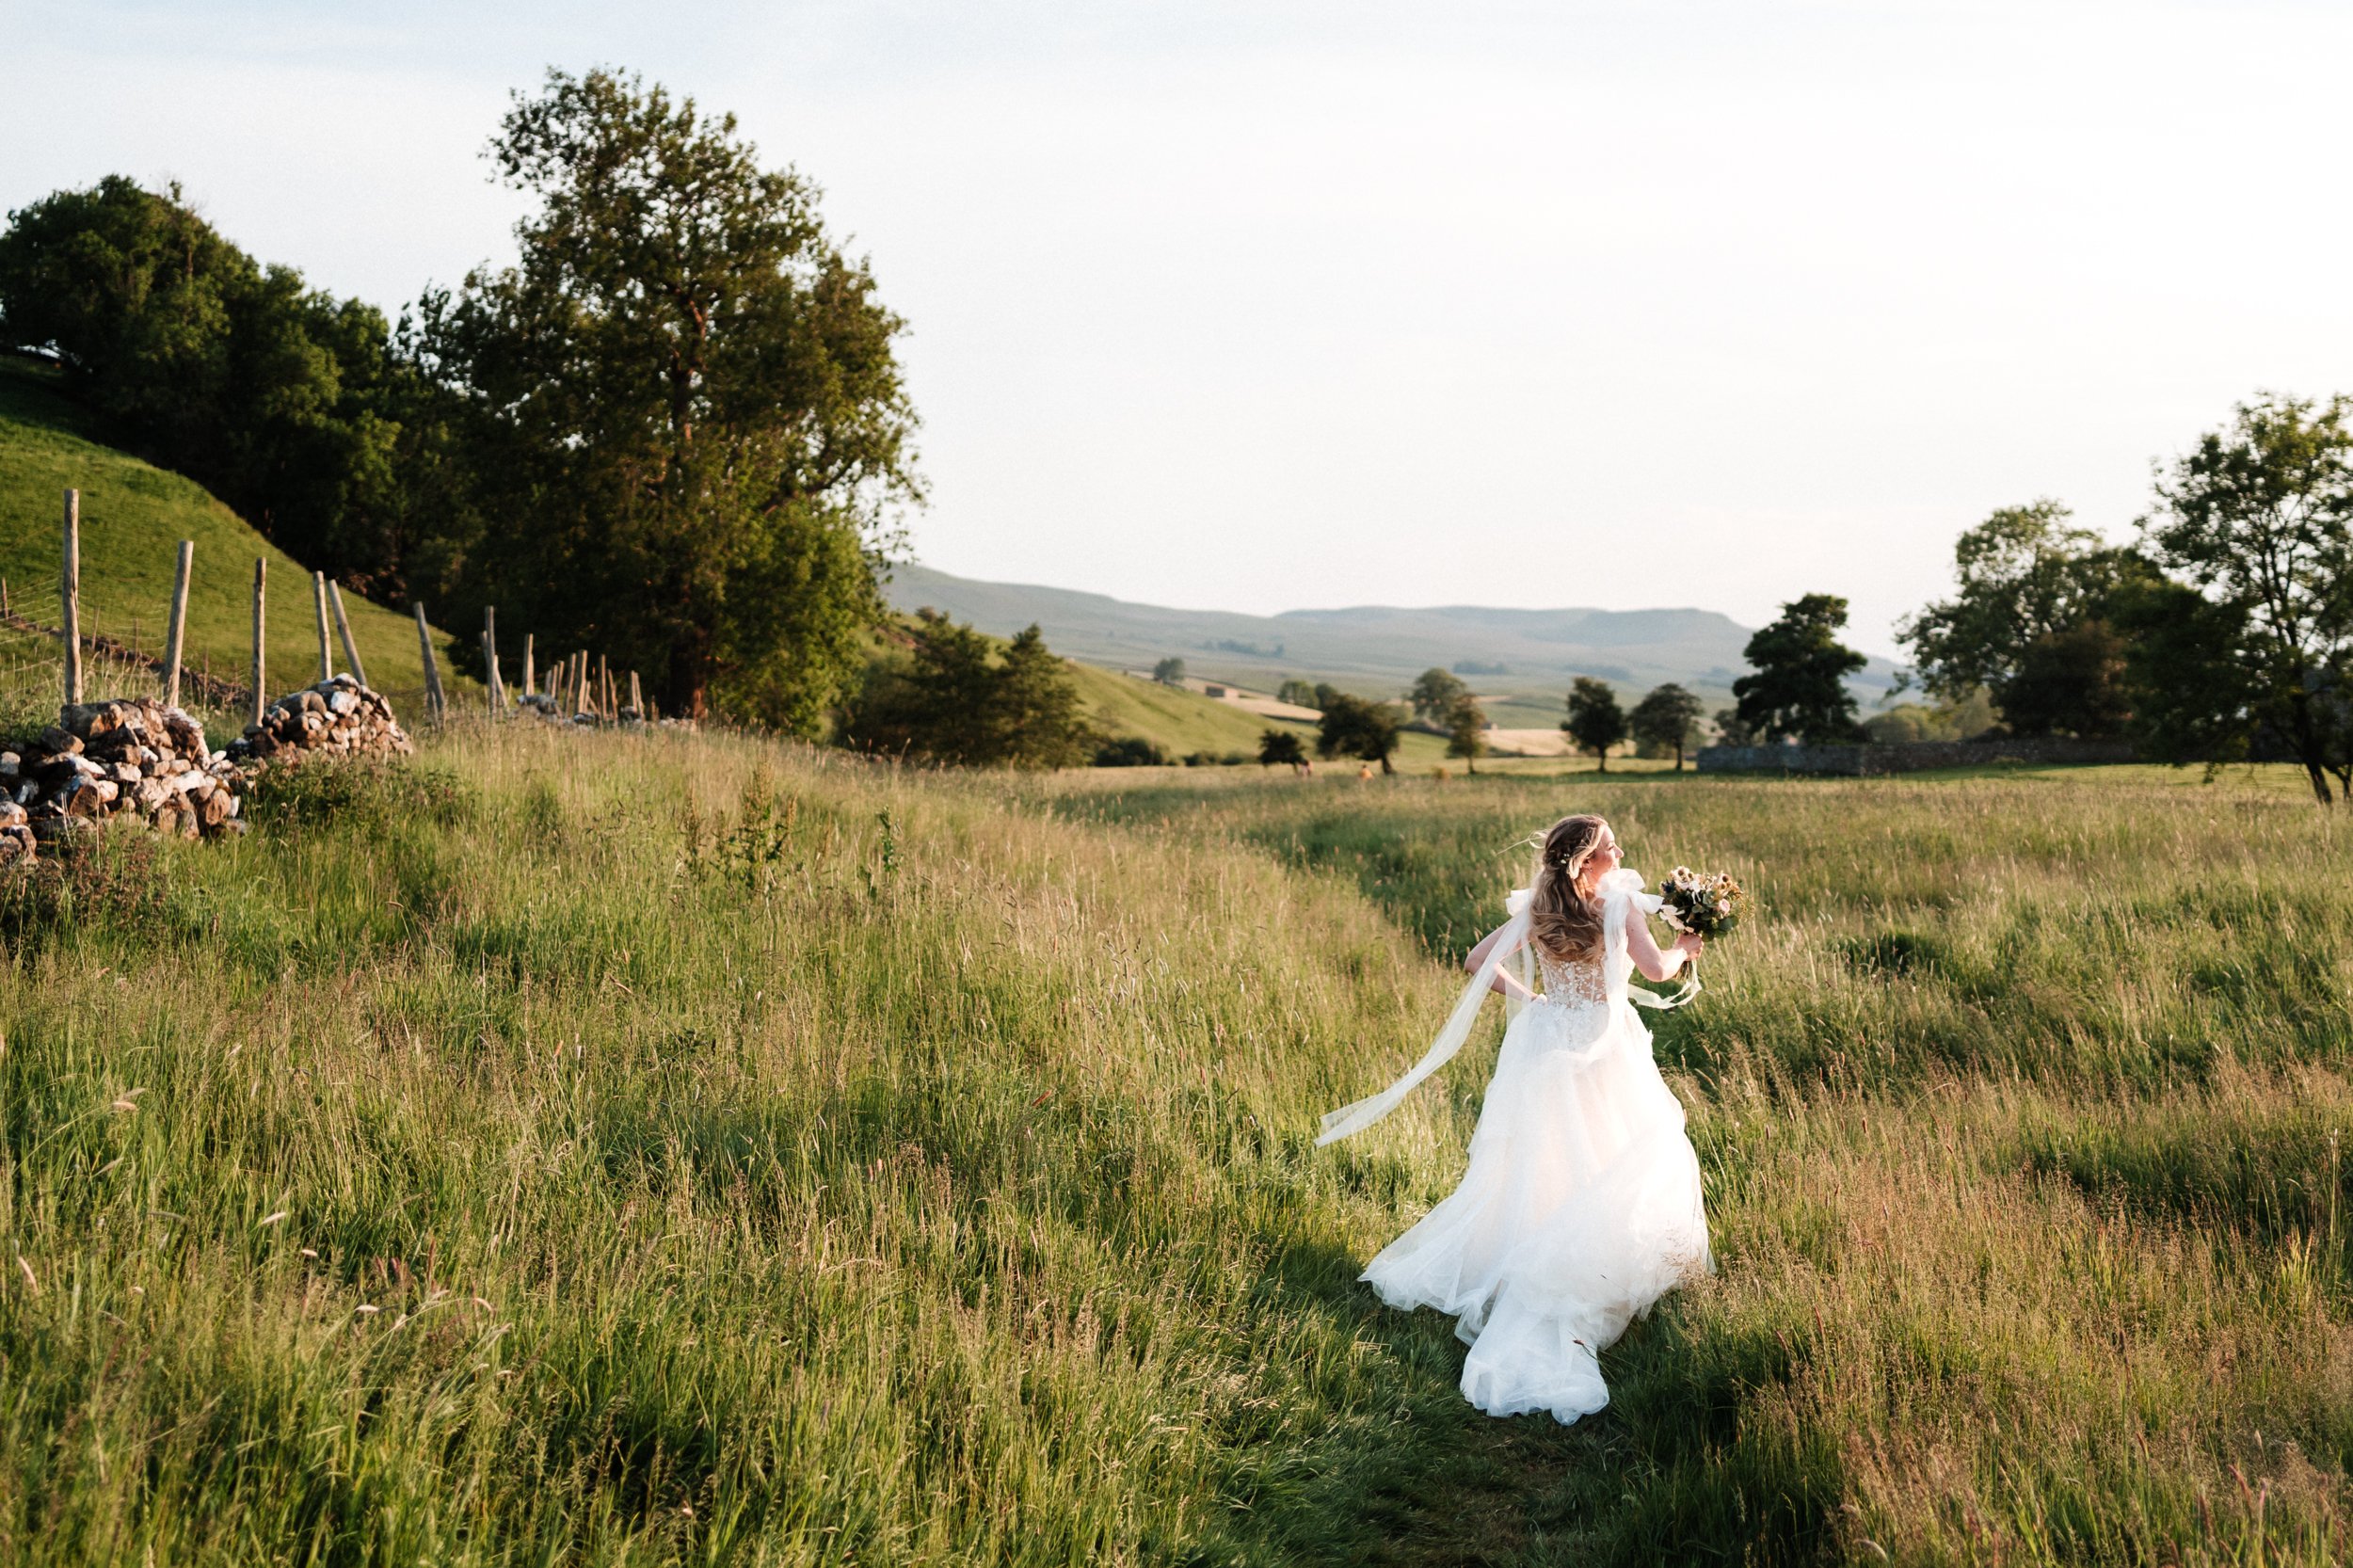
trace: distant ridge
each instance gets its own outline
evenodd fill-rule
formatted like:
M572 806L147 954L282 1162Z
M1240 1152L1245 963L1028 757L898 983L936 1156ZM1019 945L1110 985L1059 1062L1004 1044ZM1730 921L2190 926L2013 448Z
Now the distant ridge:
M1680 681L1712 699L1728 699L1730 683L1747 667L1741 652L1753 632L1717 612L1687 608L1626 610L1367 606L1264 616L1164 608L1077 590L968 580L920 566L900 566L888 588L888 600L903 612L928 605L993 634L1008 635L1036 622L1054 649L1084 663L1145 669L1162 657L1181 657L1192 674L1265 689L1288 676L1332 682L1369 696L1395 695L1429 666L1457 669L1475 689L1556 709L1569 681L1579 674L1602 678L1632 696L1666 680ZM1889 661L1875 658L1852 684L1866 706L1885 693L1897 674Z

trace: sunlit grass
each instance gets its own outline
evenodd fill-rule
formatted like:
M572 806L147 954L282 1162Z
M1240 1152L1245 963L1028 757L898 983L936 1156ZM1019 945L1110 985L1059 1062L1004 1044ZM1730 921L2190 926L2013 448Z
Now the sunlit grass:
M520 725L453 731L387 778L278 786L234 844L161 844L131 832L0 902L0 1551L13 1560L984 1562L1606 1561L2332 1562L2353 1437L2343 1136L2353 1127L2345 842L2335 823L2261 776L2195 786L2166 771L1817 783L1614 777L1297 781L1251 769L1027 780L918 775L728 736L580 734ZM1513 841L1575 808L1605 809L1638 866L1727 865L1760 894L1761 918L1705 959L1705 997L1657 1030L1708 1178L1721 1272L1638 1327L1606 1361L1617 1402L1575 1430L1468 1413L1449 1323L1381 1310L1353 1276L1458 1175L1491 1040L1359 1140L1315 1151L1316 1114L1383 1083L1418 1051L1525 857Z

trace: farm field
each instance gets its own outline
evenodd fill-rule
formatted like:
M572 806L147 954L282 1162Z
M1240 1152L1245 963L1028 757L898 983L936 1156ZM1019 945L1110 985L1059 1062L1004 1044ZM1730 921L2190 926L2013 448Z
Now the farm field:
M2350 1125L2346 830L2265 771L2012 770L1974 777L1783 782L1638 775L1300 780L1250 768L941 776L728 736L582 734L517 725L453 729L392 776L292 775L255 798L249 838L214 846L114 835L63 871L0 889L7 1272L0 1292L0 1554L13 1561L1510 1563L1748 1561L2321 1563L2341 1560L2353 1403L2343 1136ZM1616 1402L1577 1428L1470 1414L1449 1322L1385 1311L1353 1281L1364 1259L1453 1182L1494 1035L1359 1140L1312 1149L1317 1114L1384 1082L1422 1048L1461 978L1453 961L1525 869L1513 842L1571 808L1605 810L1639 869L1725 865L1758 893L1759 918L1703 961L1707 994L1657 1030L1706 1173L1720 1273L1668 1303L1604 1359Z

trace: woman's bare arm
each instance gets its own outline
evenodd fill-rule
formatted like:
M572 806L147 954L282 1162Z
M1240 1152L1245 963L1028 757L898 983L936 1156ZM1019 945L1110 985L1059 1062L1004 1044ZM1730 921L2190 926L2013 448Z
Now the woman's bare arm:
M1630 910L1625 923L1629 955L1638 970L1646 978L1655 982L1664 981L1681 970L1687 960L1697 955L1705 939L1690 933L1682 934L1668 948L1661 950L1653 937L1646 920L1636 911Z
M1494 952L1509 926L1509 922L1493 930L1465 956L1465 968L1475 975ZM1533 994L1507 970L1499 968L1489 988L1500 994L1524 1000L1532 1000Z

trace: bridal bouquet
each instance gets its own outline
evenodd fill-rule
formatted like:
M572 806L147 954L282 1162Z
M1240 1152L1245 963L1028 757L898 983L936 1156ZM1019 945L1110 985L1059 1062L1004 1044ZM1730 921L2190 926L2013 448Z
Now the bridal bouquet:
M1677 930L1713 938L1736 928L1748 898L1744 890L1728 872L1699 873L1679 865L1661 886L1661 918Z

